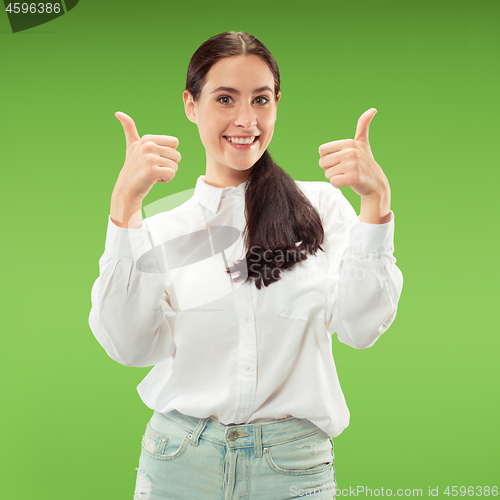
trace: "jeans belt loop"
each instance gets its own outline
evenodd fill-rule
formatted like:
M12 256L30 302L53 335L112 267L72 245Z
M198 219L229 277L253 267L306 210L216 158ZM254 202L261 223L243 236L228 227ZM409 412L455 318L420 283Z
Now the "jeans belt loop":
M262 426L258 425L254 427L254 446L255 456L258 457L262 457Z
M199 438L201 434L205 428L208 420L208 418L201 418L192 434L191 444L195 446L198 446Z

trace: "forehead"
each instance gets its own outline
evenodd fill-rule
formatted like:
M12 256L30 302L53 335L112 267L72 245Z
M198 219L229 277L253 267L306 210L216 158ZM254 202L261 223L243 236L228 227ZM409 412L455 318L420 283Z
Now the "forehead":
M205 93L210 92L220 86L227 87L231 87L243 91L268 86L274 90L274 78L272 73L266 62L261 58L255 55L239 55L224 58L216 62L208 72L204 88Z

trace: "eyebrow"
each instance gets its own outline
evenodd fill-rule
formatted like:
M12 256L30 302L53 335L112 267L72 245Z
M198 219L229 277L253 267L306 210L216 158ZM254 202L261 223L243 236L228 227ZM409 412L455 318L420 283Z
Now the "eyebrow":
M211 94L215 93L219 91L223 91L231 93L238 95L242 95L241 94L238 90L234 89L235 88L221 86L214 90ZM257 93L262 92L267 90L268 91L272 92L272 89L268 86L264 86L254 90L253 93Z

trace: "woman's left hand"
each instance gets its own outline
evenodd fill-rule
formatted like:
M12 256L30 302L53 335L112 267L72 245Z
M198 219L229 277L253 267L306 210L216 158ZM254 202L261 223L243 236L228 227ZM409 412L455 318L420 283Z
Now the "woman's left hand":
M339 140L323 144L319 148L320 159L319 164L325 171L325 176L335 188L350 186L363 199L368 200L386 198L390 193L389 182L383 171L374 158L371 151L368 134L370 123L377 111L374 107L361 115L357 124L355 139Z

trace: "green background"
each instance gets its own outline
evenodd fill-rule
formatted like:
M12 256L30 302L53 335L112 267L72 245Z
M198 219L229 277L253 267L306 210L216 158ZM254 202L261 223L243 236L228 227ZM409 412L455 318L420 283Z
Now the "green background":
M1 112L0 137L2 224L2 381L1 444L2 497L21 499L121 499L133 497L142 434L152 413L139 398L135 387L151 369L124 367L111 360L96 341L88 325L91 287L98 275L98 260L103 253L111 194L125 157L125 137L114 112L123 111L134 119L140 134L164 134L179 137L182 160L172 183L154 185L143 205L192 187L204 171L204 152L195 126L185 118L182 100L187 65L194 50L209 37L225 30L248 31L265 43L279 62L282 78L282 95L274 137L269 149L277 162L297 180L325 180L317 149L323 142L354 137L358 117L371 106L379 109L369 129L372 152L390 180L396 227L394 252L405 280L397 317L390 329L369 350L354 350L332 339L337 369L351 414L350 426L334 441L338 487L422 488L426 497L429 487L462 486L498 486L499 404L498 321L494 313L498 299L498 162L499 2L415 1L200 2L82 0L72 11L51 22L13 35L5 12L0 13ZM343 191L358 212L360 199L347 187Z

